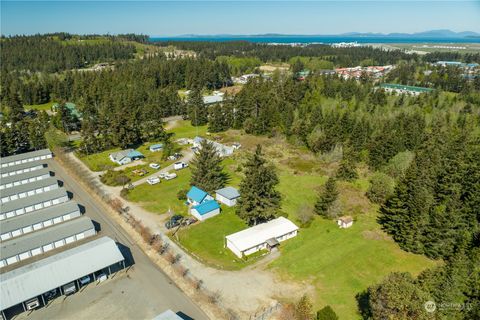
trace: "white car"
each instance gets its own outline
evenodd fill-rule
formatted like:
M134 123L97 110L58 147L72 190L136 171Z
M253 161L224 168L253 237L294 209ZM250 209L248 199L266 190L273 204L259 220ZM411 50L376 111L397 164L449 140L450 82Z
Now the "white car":
M88 284L88 282L89 284L91 280L89 276L86 276L81 278L80 277L79 281L82 286L84 286Z
M168 174L165 176L165 180L171 180L177 177L177 174L175 173L170 173L172 174Z
M158 170L160 167L160 165L156 163L150 163L149 166L150 168Z
M101 273L97 276L97 280L98 282L102 282L106 280L107 280L108 276L104 273L103 272Z
M158 176L158 178L162 179L166 177L168 174L169 176L169 172L160 172Z
M160 178L158 177L151 177L147 179L147 183L151 184L149 185L153 185L159 183L160 183Z

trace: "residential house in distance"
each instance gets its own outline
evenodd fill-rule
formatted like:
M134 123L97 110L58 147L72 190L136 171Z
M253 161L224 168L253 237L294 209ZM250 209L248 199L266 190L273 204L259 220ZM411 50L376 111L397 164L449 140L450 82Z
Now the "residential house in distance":
M223 102L224 98L224 93L218 91L214 91L212 95L203 96L203 101L205 105L210 105Z
M236 205L237 201L240 197L240 194L237 189L234 188L229 186L218 190L216 190L216 200L226 205L231 207Z
M77 107L74 103L68 102L66 102L65 104L66 110L67 108L70 113L70 114L78 119L82 119L82 114L78 111ZM58 103L54 103L56 104L52 105L51 110L56 113L58 111L59 105Z
M151 152L155 152L162 151L163 149L163 144L154 144L149 147L149 149Z
M257 74L246 74L237 78L233 78L234 83L242 84L246 84L250 79L260 76Z
M225 241L225 246L231 250L237 257L241 258L243 257L265 249L270 250L278 246L280 242L281 242L296 236L299 228L292 222L284 217L279 217L268 222L257 225L230 235L226 236Z
M138 151L133 149L128 149L113 153L109 155L110 160L120 165L131 163L131 162L139 159L144 158L144 155Z
M223 144L213 141L207 139L207 141L213 145L217 152L217 153L220 157L224 157L232 155L235 149L237 149L241 146L227 146ZM203 140L205 140L206 139L197 136L193 139L192 143L195 148L201 149L201 144Z
M435 90L429 88L412 86L396 84L390 84L384 83L378 87L382 89L389 93L405 94L412 95L416 96L425 93L429 93Z
M337 221L339 228L348 228L352 226L353 224L353 218L350 216L343 216L345 217L340 217Z

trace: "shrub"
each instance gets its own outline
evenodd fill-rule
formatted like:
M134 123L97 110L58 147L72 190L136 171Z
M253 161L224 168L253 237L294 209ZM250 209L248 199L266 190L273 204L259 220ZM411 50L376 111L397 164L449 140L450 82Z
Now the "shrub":
M340 319L338 317L331 307L327 305L328 306L326 306L318 311L317 312L316 320L336 320Z
M187 199L187 196L188 190L184 189L182 189L178 191L177 195L177 199L182 201Z
M381 204L389 197L393 194L394 190L395 183L393 178L386 174L381 172L377 172L370 178L370 185L366 195L372 202Z

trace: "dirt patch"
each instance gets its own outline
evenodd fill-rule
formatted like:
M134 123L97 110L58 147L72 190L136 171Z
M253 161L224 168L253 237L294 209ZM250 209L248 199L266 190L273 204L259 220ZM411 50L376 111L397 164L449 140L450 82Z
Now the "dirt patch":
M384 233L380 231L374 230L366 230L362 232L362 236L366 239L371 240L389 240L389 237Z
M232 96L237 94L242 90L243 86L239 85L234 85L234 86L222 88L218 91L224 92L222 93L227 93L228 95L232 95Z
M371 203L365 195L364 192L360 191L354 187L345 183L338 183L338 188L340 193L339 197L341 201L346 212L353 215L360 214L366 214L371 211L372 207Z

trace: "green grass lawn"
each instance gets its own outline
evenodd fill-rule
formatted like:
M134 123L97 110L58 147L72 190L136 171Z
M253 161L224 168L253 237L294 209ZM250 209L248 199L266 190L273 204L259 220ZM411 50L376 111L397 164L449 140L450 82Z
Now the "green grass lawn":
M169 209L173 210L176 214L187 214L187 207L183 201L177 199L177 194L180 189L189 189L190 178L191 174L189 168L177 171L176 171L178 177L172 180L161 180L161 183L154 185L149 185L148 183L144 183L131 190L128 195L128 200L135 202L138 202L147 210L157 214L161 214L166 213Z
M24 108L27 110L34 110L43 111L47 111L51 110L51 107L56 103L54 102L49 102L47 103L35 105L24 105Z
M207 128L207 126L200 126L196 127L191 125L190 120L179 120L176 126L170 130L168 131L175 134L174 139L187 138L193 138L198 135L199 136L206 136Z
M238 258L228 249L224 247L224 240L225 236L247 228L246 223L236 215L233 207L222 206L222 212L218 215L202 222L198 222L186 229L182 230L178 233L178 239L181 245L187 249L190 253L198 259L207 264L222 269L235 270L240 269L258 260L258 256L252 257L246 261Z
M357 307L355 295L368 287L380 281L392 271L406 271L416 274L428 267L432 266L436 263L422 256L408 253L400 249L397 244L388 238L380 231L374 214L360 215L352 227L348 229L339 229L333 221L317 218L309 228L301 230L297 237L281 244L281 257L269 266L285 277L303 281L307 281L316 287L316 294L315 305L317 309L330 304L341 319L356 319L361 317L357 314Z
M77 154L80 160L88 166L90 170L95 171L103 171L107 167L115 167L119 165L110 160L109 155L114 152L120 151L120 148L116 148L93 154L89 155L81 155Z

